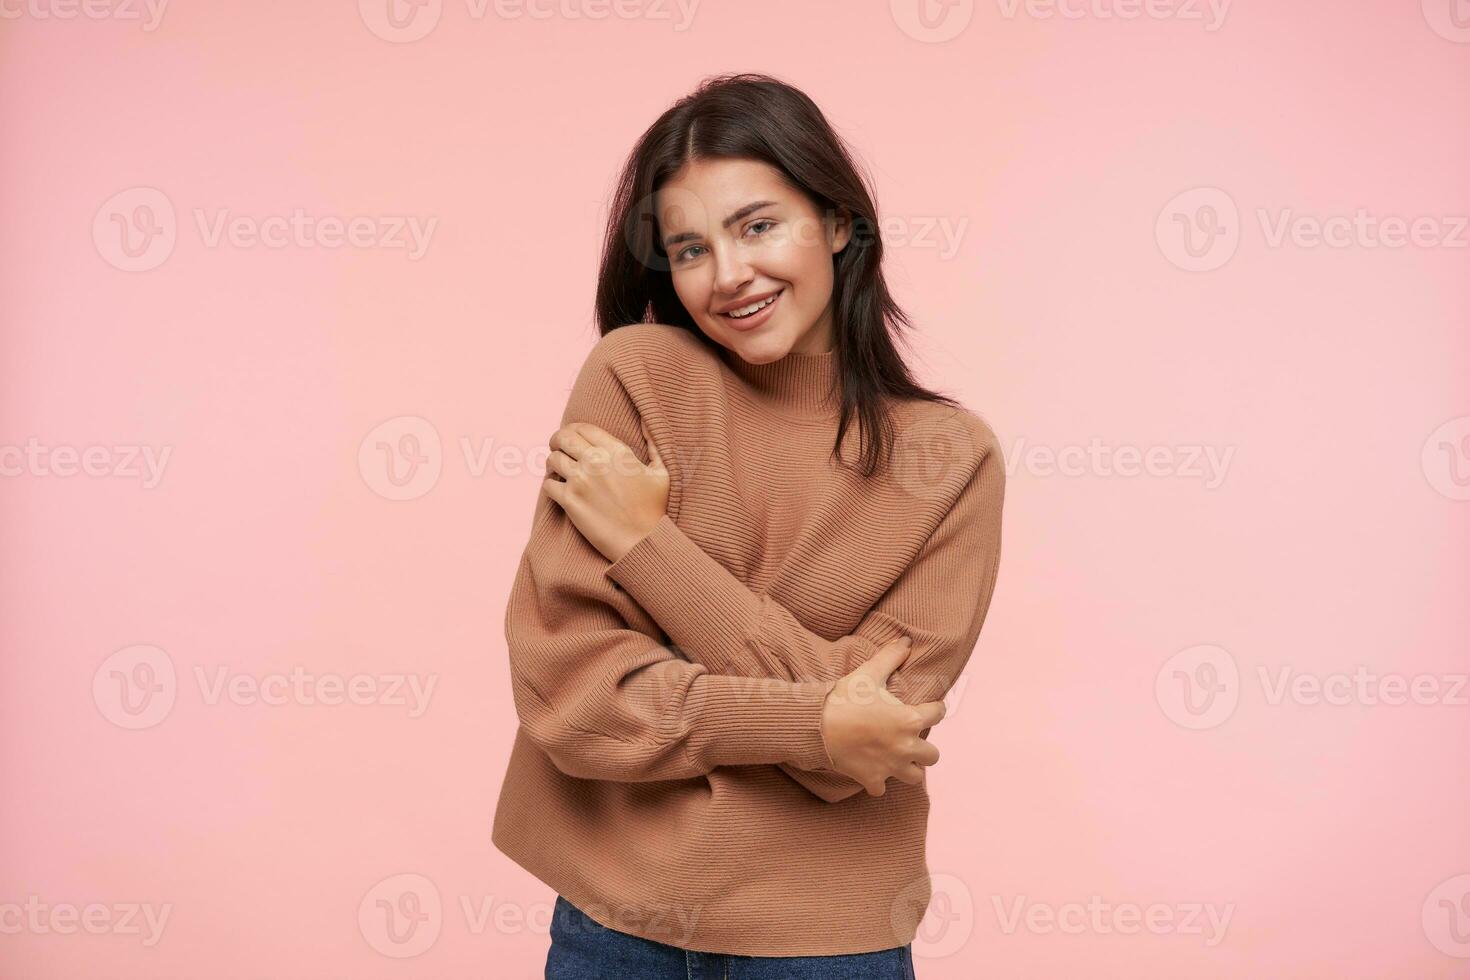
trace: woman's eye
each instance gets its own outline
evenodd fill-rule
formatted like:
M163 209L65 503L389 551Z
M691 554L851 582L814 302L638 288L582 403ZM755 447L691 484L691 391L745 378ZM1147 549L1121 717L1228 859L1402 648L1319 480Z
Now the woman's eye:
M763 234L777 223L771 219L758 219L747 226L747 231L756 234ZM702 245L690 245L675 254L675 259L680 262L686 262L698 257L697 250L702 249Z

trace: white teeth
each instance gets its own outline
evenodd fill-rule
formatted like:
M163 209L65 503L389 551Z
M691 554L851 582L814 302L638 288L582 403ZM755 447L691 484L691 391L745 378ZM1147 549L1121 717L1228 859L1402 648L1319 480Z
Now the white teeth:
M779 293L770 297L765 300L747 307L728 312L726 315L734 318L742 318L750 315L758 311L773 302L779 294Z

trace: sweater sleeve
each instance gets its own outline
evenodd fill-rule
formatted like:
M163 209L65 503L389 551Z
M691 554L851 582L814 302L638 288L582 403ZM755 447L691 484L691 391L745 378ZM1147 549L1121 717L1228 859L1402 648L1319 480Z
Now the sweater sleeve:
M564 773L581 778L626 781L692 778L722 765L789 763L806 769L831 766L820 729L824 702L834 683L722 674L687 660L663 644L656 624L604 574L608 564L543 489L537 498L530 539L515 575L504 620L515 709L529 736ZM632 400L617 378L604 342L588 357L573 387L562 421L590 421L631 445L638 437L638 415Z
M755 594L665 516L649 534L606 570L608 575L623 586L691 658L720 673L772 677L795 682L818 681L834 682L876 653L881 644L904 634L913 637L913 652L907 662L890 676L889 690L908 705L942 698L957 680L974 650L995 586L1000 554L1004 480L1003 459L992 437L963 489L907 568L851 634L831 641L805 628L790 610L769 596ZM823 765L812 771L787 763L782 769L822 799L835 803L863 789L859 783Z

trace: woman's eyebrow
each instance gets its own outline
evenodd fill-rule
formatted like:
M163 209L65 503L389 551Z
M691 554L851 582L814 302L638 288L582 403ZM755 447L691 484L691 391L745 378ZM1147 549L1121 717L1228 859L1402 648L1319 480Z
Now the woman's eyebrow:
M777 202L766 200L762 200L745 204L725 218L722 222L722 227L727 228L739 220L764 207L775 205ZM698 238L697 232L684 232L665 238L664 243L665 248L683 241Z

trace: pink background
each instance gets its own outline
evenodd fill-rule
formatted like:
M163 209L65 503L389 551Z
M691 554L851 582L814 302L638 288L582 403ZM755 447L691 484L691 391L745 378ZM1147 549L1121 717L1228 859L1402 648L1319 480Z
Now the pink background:
M937 898L914 949L919 977L1470 977L1470 690L1464 689L1470 581L1470 278L1467 274L1470 46L1445 3L1248 2L1122 19L1113 0L1050 7L960 3L926 29L910 1L702 3L686 25L673 4L631 3L601 20L570 0L551 18L424 0L410 41L386 26L382 3L177 3L157 21L57 16L66 0L10 0L0 37L0 453L0 976L7 978L539 977L552 892L492 849L488 830L515 725L502 631L505 596L527 535L548 438L594 333L589 317L607 193L619 163L654 116L708 73L768 70L807 90L871 170L890 238L889 279L918 326L915 370L992 421L1011 466L1000 582L980 643L935 740L929 861ZM299 209L312 218L436 221L426 249L209 243L219 213L257 221ZM1378 220L1428 218L1441 243L1392 247L1359 230L1341 247L1270 237L1282 213L1321 221L1361 210ZM278 705L213 689L218 676L263 680L297 670L382 685L376 704L322 704L295 691ZM1274 688L1283 670L1323 681L1361 669L1371 677L1427 678L1439 694L1396 706L1356 685L1339 705ZM134 729L115 680L145 670L175 698ZM410 889L426 904L409 946L386 934L375 900ZM1045 924L1092 899L1109 909L1158 906L1173 919L1155 933L1109 917ZM23 921L30 896L47 908L99 904L99 934ZM31 439L44 450L95 448L94 476L16 455ZM172 907L157 943L121 921L127 903ZM1033 450L1074 451L1097 439L1105 460L1062 475ZM421 713L387 695L394 674L436 685ZM1158 448L1155 474L1117 475L1107 453ZM115 222L135 220L165 232L130 260ZM400 488L378 441L426 460ZM1179 231L1223 228L1217 250L1193 258ZM1230 462L1213 482L1190 456L1207 449ZM132 452L171 453L151 485ZM1221 935L1192 906L1230 915Z

